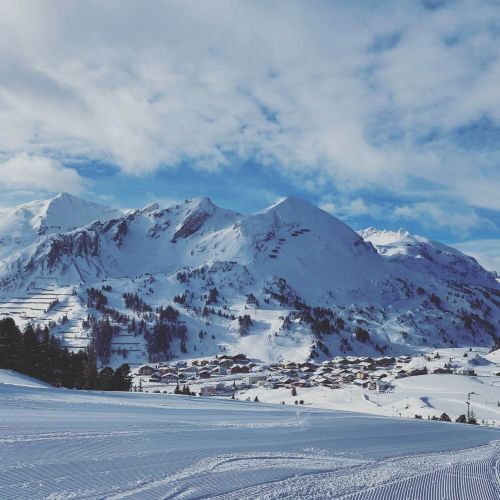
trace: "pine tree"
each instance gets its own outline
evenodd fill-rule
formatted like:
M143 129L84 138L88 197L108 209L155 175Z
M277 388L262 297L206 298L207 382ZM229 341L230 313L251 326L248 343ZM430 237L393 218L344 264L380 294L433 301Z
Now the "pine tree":
M114 374L113 381L113 390L120 391L129 391L132 385L132 377L130 373L130 369L129 365L125 363L116 369Z
M98 389L106 391L114 390L114 384L115 374L114 370L110 367L105 367L99 372L98 377L98 381L97 385Z
M15 369L19 369L21 363L22 347L22 336L13 319L9 318L0 320L0 368Z
M84 388L88 390L93 390L97 388L98 375L96 363L95 354L91 349L87 349L85 353L86 354L84 364Z
M38 374L38 368L37 364L38 360L38 352L39 344L37 340L35 331L32 324L28 322L23 333L22 358L25 369L25 373L35 377L40 374Z

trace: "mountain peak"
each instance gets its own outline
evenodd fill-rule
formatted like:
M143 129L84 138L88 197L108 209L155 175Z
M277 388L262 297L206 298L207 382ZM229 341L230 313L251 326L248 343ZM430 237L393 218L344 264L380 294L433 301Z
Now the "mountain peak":
M61 192L57 194L53 199L80 199L78 197L67 192Z
M60 232L86 225L97 220L104 222L113 218L117 218L123 216L122 212L109 206L86 200L66 192L61 192L53 198L47 201L44 210L40 211L37 218L39 222L37 227L39 234L46 234L54 232Z
M415 237L406 230L401 228L396 231L382 229L382 230L373 227L369 227L358 231L358 233L364 240L369 242L375 245L387 245L408 237L413 238Z
M288 196L280 199L269 207L267 209L272 209L278 207L291 207L296 209L300 209L307 208L307 209L314 208L314 209L318 208L301 198L294 196Z
M188 200L187 201L189 205L190 205L192 209L212 210L218 207L216 207L216 206L209 197L199 197Z
M298 219L307 218L310 216L314 216L320 213L326 213L314 205L300 198L293 196L289 196L283 198L266 208L260 211L255 215L270 213L278 214L280 217L288 219Z

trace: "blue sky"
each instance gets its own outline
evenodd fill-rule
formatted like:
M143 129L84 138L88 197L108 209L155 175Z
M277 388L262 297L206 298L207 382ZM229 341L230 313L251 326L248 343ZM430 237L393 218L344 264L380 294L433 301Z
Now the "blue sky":
M0 2L0 199L0 207L51 195L62 190L121 207L143 206L156 200L163 204L195 196L210 196L217 204L244 212L256 211L287 195L300 196L336 215L357 229L368 225L392 229L403 228L449 243L453 243L500 269L500 58L500 3L491 1L438 0L346 2L306 2L174 1L170 2L86 1L59 3L44 1Z

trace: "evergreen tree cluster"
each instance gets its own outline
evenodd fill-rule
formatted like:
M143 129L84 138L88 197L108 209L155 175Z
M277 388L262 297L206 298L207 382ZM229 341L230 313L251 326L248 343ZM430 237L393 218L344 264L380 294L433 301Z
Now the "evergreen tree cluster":
M173 307L169 305L164 308L161 305L157 310L157 312L159 316L159 320L162 322L164 321L173 322L177 322L180 314L178 310Z
M213 304L217 303L218 299L218 291L216 287L210 288L207 300L207 304Z
M97 372L95 357L92 349L73 353L61 347L57 339L50 334L48 327L42 330L39 325L35 328L29 323L22 333L11 318L0 319L0 368L13 370L37 378L55 386L78 389L129 390L131 385L130 369L128 365L123 365L114 371L110 368L104 368L101 372Z
M355 329L355 338L360 342L365 343L370 341L370 336L367 330L364 329L358 326Z
M333 333L340 334L340 330L345 329L345 323L343 319L336 316L335 312L328 308L322 307L314 307L312 308L302 303L301 306L300 321L311 325L311 330L317 338L321 339L323 335L327 335Z
M247 335L249 331L250 326L252 325L252 321L250 315L246 314L238 317L238 331L241 336Z
M132 310L137 313L144 312L151 312L152 310L151 306L144 302L140 296L136 293L132 294L132 293L127 292L123 294L123 298L125 303L125 307Z
M174 338L180 339L181 343L181 352L187 352L185 343L187 338L187 327L183 324L172 322L168 322L156 321L151 330L148 329L145 333L144 336L148 343L149 362L154 362L169 359L171 358L170 346Z
M98 359L104 364L108 364L110 359L111 351L111 344L114 335L119 333L120 327L113 324L110 321L107 317L101 320L97 320L92 317L90 319L92 340L91 343L92 349Z
M111 367L105 367L97 374L96 389L106 391L129 391L132 384L132 378L130 374L130 369L128 364L123 364L114 371Z
M103 293L102 291L94 288L88 288L87 291L87 308L94 308L97 310L102 311L108 303L108 299Z
M174 394L187 395L191 396L195 396L196 394L195 392L191 392L189 386L185 385L181 388L179 384L178 383L174 391Z

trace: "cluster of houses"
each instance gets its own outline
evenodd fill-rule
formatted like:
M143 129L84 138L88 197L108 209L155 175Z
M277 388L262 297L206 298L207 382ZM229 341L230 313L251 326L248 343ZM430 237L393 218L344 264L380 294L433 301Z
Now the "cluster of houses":
M322 386L334 389L351 384L372 390L383 391L388 391L392 387L388 381L389 375L388 369L394 366L396 360L392 358L363 358L349 357L345 358L337 358L321 363L317 363L309 361L304 363L288 362L270 366L273 373L266 381L266 385L274 388L283 387L301 387Z
M136 374L140 377L147 377L148 382L170 384L187 384L204 382L200 387L200 395L231 395L236 391L258 385L273 389L284 388L321 386L336 389L350 385L379 392L387 392L393 388L391 381L403 377L423 375L429 373L426 366L408 366L414 357L408 356L373 358L369 357L338 357L319 363L312 361L302 362L287 362L265 365L253 363L243 354L223 355L210 359L203 359L188 361L179 361L141 366ZM472 370L453 371L446 367L435 368L431 373L457 373L467 375L476 375ZM423 360L431 361L430 357L423 358Z
M256 368L256 364L249 361L245 355L238 354L233 356L225 355L219 356L213 359L193 360L189 362L181 360L176 362L162 363L151 365L143 365L137 370L137 375L141 377L146 377L149 382L159 382L167 384L180 383L187 383L192 381L208 379L223 376L248 373Z

